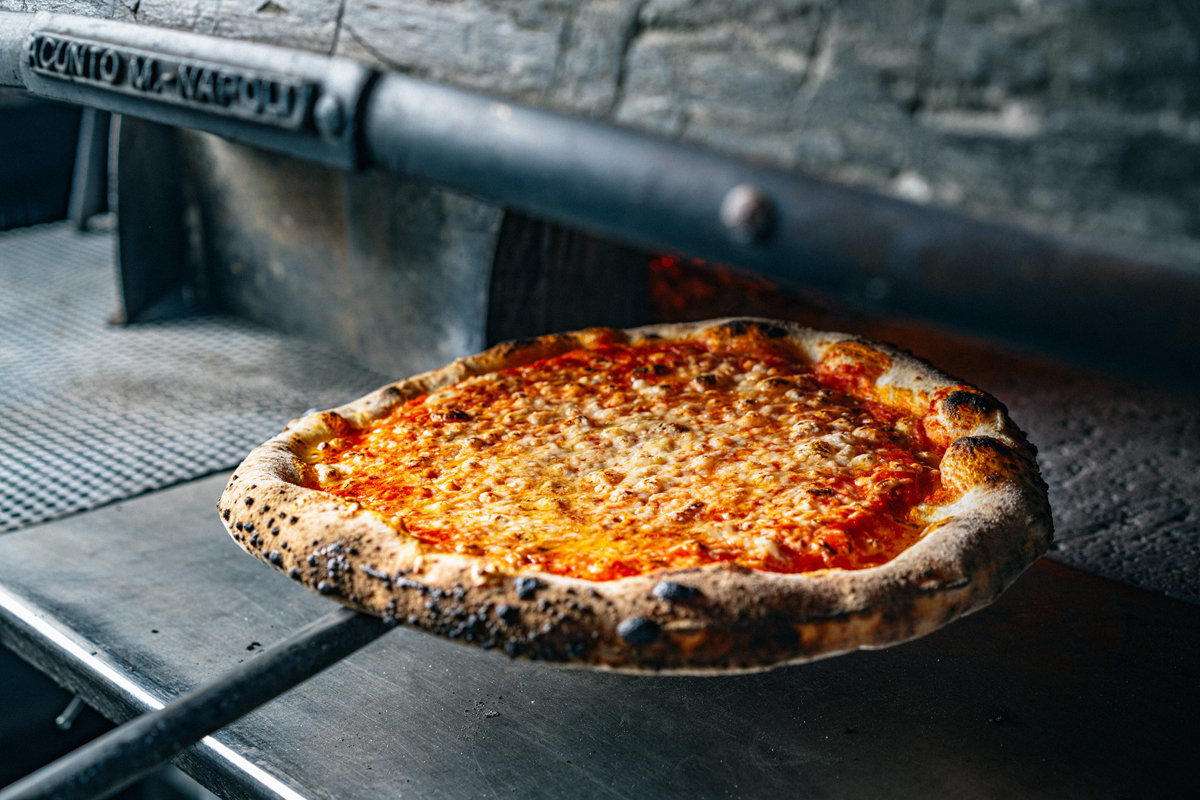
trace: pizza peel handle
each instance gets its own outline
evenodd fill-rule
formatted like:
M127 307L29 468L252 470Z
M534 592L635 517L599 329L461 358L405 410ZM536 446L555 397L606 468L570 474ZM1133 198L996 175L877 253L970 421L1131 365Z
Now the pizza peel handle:
M107 797L139 779L196 742L315 675L385 633L389 627L377 617L340 608L311 623L227 673L183 695L162 709L144 714L0 791L0 800L30 800L48 798L59 800L91 800Z

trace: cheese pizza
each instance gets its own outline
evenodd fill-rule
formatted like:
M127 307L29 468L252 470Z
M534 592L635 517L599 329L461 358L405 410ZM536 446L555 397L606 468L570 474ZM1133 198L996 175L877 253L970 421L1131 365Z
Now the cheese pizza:
M242 547L318 592L358 609L514 656L611 668L701 672L756 669L910 639L989 602L1048 546L1053 528L1033 449L998 401L887 345L768 320L737 319L629 330L594 329L504 345L387 387L347 406L300 419L254 452L236 472L219 504L226 527Z

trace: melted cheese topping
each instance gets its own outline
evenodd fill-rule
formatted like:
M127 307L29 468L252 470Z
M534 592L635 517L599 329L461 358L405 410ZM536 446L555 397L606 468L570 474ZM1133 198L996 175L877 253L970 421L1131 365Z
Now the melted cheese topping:
M937 459L917 420L827 388L819 371L767 344L731 352L698 344L655 342L605 345L474 378L402 404L366 430L323 444L312 455L316 487L359 503L422 542L427 552L472 554L514 571L540 571L603 581L670 567L730 562L761 570L793 574L827 568L858 569L886 563L916 541L922 529L912 510L939 488Z

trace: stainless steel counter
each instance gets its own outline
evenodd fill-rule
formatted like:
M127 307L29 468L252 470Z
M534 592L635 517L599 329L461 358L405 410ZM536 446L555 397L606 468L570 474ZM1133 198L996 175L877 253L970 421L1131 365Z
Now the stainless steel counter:
M1200 609L1042 560L994 606L915 643L755 675L717 678L640 677L565 670L525 663L400 629L191 750L183 768L225 796L357 798L410 797L780 797L785 796L1144 797L1186 794L1200 777L1193 754L1190 720L1200 711ZM216 476L0 537L0 639L117 720L145 710L219 673L328 609L327 602L240 552L222 531L213 507L225 476Z

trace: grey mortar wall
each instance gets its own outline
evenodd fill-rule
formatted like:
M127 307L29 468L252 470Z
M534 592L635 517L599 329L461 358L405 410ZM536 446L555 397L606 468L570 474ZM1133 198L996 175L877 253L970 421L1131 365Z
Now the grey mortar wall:
M0 0L0 9L70 11L336 53L409 73L620 124L906 198L1073 237L1156 261L1195 265L1200 246L1200 7L1189 0L742 0L190 0Z

